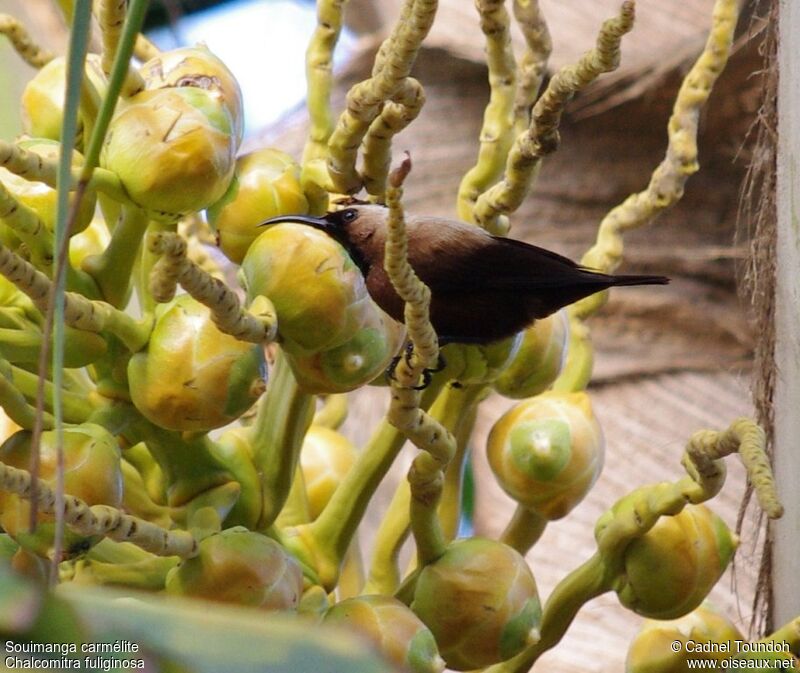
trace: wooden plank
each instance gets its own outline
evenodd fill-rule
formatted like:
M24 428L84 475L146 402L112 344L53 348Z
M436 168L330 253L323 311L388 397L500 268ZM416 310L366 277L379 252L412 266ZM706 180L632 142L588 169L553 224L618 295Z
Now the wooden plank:
M775 466L779 492L786 510L785 515L774 527L773 567L774 623L779 625L800 614L800 592L796 584L800 573L800 492L797 486L797 476L800 472L800 332L800 192L800 117L796 114L800 106L800 65L796 56L800 47L800 7L790 0L780 0L780 32L778 60L780 71L778 98L779 135L777 165L777 214L778 218L776 298L776 362L778 370L775 395Z

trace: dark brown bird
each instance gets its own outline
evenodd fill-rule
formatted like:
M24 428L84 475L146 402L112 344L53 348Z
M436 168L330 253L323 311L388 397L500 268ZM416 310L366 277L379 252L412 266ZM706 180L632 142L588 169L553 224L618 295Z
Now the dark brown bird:
M430 318L441 343L489 343L512 335L533 322L585 297L614 286L664 284L670 282L666 277L645 275L606 275L580 266L567 258L547 250L513 239L493 236L478 227L458 221L433 216L407 216L408 260L419 277L431 290ZM396 321L403 322L404 304L395 291L384 269L384 248L387 237L388 208L377 205L356 205L318 217L302 215L284 215L265 221L264 225L285 222L303 223L325 231L346 249L365 277L368 291L377 304Z

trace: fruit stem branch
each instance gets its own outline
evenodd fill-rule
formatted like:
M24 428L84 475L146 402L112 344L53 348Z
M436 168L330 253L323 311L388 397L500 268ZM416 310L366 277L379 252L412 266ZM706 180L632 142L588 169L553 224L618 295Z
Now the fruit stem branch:
M31 66L38 69L42 68L54 58L54 54L36 44L23 24L15 18L7 14L0 14L0 33L7 37L16 51L23 60Z

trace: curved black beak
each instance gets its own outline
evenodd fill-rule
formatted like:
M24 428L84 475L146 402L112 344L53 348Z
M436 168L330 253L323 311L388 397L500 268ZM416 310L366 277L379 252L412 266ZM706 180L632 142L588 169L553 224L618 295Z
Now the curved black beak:
M271 218L259 224L258 226L263 226L280 223L291 222L304 224L323 230L327 230L330 226L330 224L325 217L318 217L307 215L299 215L288 214L286 215L282 215Z

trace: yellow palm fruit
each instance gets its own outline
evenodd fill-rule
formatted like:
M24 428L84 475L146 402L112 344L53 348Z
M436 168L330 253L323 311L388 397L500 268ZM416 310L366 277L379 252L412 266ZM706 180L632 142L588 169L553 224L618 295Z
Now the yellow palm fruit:
M446 665L439 655L436 643L431 632L420 619L405 605L393 597L380 595L366 595L348 599L340 602L328 610L324 618L324 623L345 626L368 639L390 661L412 673L440 673Z
M200 542L198 556L184 560L167 575L166 590L169 594L195 597L218 602L233 603L269 610L296 610L303 590L303 577L299 564L278 543L264 535L237 526L209 536Z
M64 475L65 493L79 498L90 505L101 504L117 507L121 506L123 485L120 464L120 449L114 437L101 426L89 423L65 427L63 434ZM46 556L52 547L54 529L53 516L39 513L36 533L29 533L29 502L13 494L0 491L0 526L23 547L39 556ZM19 431L6 440L0 448L0 462L21 469L28 469L30 463L31 435L30 431ZM40 479L51 488L55 488L57 453L57 432L42 432L40 450ZM63 549L68 556L83 551L97 539L80 537L66 529Z
M64 57L57 57L40 69L26 85L21 96L21 113L23 129L30 136L60 141L66 78L66 61ZM86 75L100 98L105 93L106 80L101 67L99 54L88 54L86 61ZM79 118L79 134L83 124Z
M411 608L431 630L448 667L455 670L470 670L485 667L506 660L538 640L541 611L535 580L523 557L515 550L502 543L486 539L470 538L451 543L442 557L423 568L419 575Z
M243 155L237 159L235 173L227 191L221 199L207 209L208 222L216 232L218 245L231 261L240 264L252 242L264 231L257 226L268 218L286 214L303 214L308 212L308 204L300 184L300 166L287 154L277 149L265 148Z
M84 230L72 237L69 244L69 259L74 268L80 268L84 260L93 255L99 255L106 249L110 242L111 236L105 221L102 217L95 217Z
M278 329L283 349L292 355L305 356L340 346L352 338L364 323L364 315L372 303L361 274L344 249L327 234L305 225L293 223L281 223L268 227L251 245L242 263L241 277L249 298L264 294L273 303L278 317Z
M57 191L42 182L28 180L11 172L4 168L0 168L0 181L15 200L34 210L50 232L54 231L57 207ZM46 138L32 138L23 140L18 143L21 148L50 161L57 161L60 153L60 143ZM82 198L72 232L81 232L89 225L95 213L96 193L89 189ZM83 156L76 150L73 154L72 166L77 168L83 165Z
M148 61L141 67L140 72L145 81L145 88L149 90L165 88L192 87L204 90L225 106L231 117L237 148L242 139L244 123L243 104L241 89L235 77L225 64L204 45L200 44L192 47L184 47L160 53Z
M155 217L171 220L181 215L203 209L215 202L225 193L232 177L235 163L236 140L227 108L209 93L194 86L143 91L131 97L119 110L110 124L101 155L101 166L117 173L129 197Z
M682 616L699 606L719 579L733 556L738 540L722 520L704 505L687 505L679 514L660 518L653 528L643 536L632 541L625 551L625 570L613 585L622 604L640 615L656 619L672 619Z
M569 324L566 311L562 310L552 315L537 321L524 331L521 345L513 359L494 382L495 390L505 396L514 399L521 399L537 395L547 390L557 378L563 366L566 357L569 333Z
M300 462L305 484L311 518L316 519L327 504L336 488L355 462L357 457L357 451L351 442L339 432L323 426L311 425L304 438L301 451Z
M445 376L464 385L475 385L493 382L504 370L510 363L517 353L522 343L523 333L521 332L511 337L494 343L478 345L456 344L450 344L442 347L442 355L446 362Z
M561 518L580 502L593 485L602 469L604 453L604 441L600 427L594 416L589 396L585 392L573 393L548 392L517 404L497 421L491 429L487 442L487 452L490 465L500 485L517 502L548 520Z
M676 620L647 620L630 644L626 660L626 673L683 673L688 670L688 660L714 660L721 664L737 652L735 641L744 641L743 636L730 621L706 603Z
M334 348L305 356L288 354L288 361L299 384L304 391L315 394L328 394L349 392L382 376L401 346L405 336L405 328L387 316L370 300L364 306L363 324L349 340Z
M243 342L219 331L212 321L209 309L188 295L181 295L169 303L160 305L156 310L156 321L148 346L130 359L128 369L131 398L135 406L146 418L163 428L182 431L207 431L230 423L251 407L265 389L266 370L260 345Z

